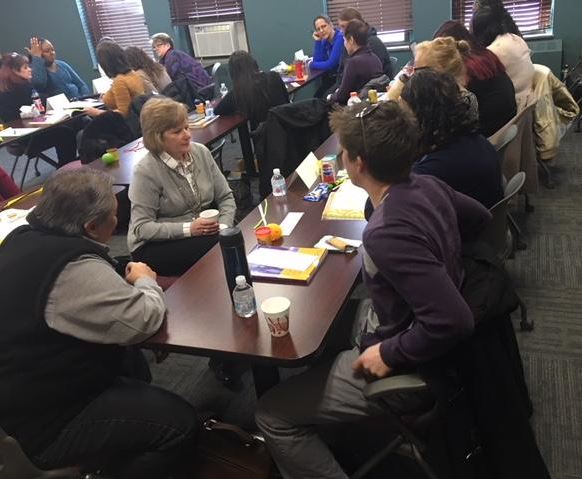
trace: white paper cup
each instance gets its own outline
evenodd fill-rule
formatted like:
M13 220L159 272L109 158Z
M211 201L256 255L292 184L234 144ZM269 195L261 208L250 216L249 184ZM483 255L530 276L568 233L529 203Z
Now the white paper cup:
M209 220L216 222L218 222L220 212L216 209L208 209L206 210L205 210L200 213L200 217Z
M272 336L277 337L281 337L287 335L289 331L289 322L290 300L284 297L271 297L262 302L261 308Z

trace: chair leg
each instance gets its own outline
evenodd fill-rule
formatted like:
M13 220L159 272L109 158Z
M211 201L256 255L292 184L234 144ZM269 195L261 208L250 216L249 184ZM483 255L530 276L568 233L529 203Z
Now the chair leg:
M14 175L17 164L21 156L21 155L14 157L14 161L10 174L11 177L14 181Z
M429 465L424 459L417 447L413 444L411 444L412 450L416 461L419 465L425 474L429 479L438 479L437 476Z
M398 447L404 443L404 439L402 435L399 435L385 447L381 450L375 454L354 472L350 477L350 479L361 479L367 476L368 473L376 467L390 454L395 451Z
M30 163L31 159L32 158L28 157L27 158L23 174L22 175L20 184L20 188L22 191Z
M512 215L509 212L507 215L510 229L511 229L514 239L515 249L519 250L523 250L527 249L527 244L522 239L522 234L520 229Z
M529 320L527 316L527 308L525 304L519 295L517 295L518 302L520 310L520 314L521 318L520 321L520 330L530 332L534 330L534 322Z
M535 208L533 204L531 204L530 199L528 193L524 193L525 203L525 212L527 213L531 213L535 211Z
M537 161L538 165L540 168L544 173L546 177L546 188L551 189L555 189L556 186L554 181L553 180L552 174L549 168L546 163L538 158Z
M236 139L234 135L235 134L231 132L230 135L230 141L232 144L236 143Z
M38 164L39 160L38 156L35 160L34 166L35 174L37 177L40 176L40 172L38 168Z

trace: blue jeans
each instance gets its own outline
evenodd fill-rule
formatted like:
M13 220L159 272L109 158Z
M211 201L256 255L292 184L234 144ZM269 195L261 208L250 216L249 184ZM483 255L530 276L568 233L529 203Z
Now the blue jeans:
M54 442L33 460L40 467L46 469L69 466L81 466L84 470L93 471L99 470L118 479L154 479L165 478L172 474L180 478L180 468L192 470L185 458L192 458L199 425L195 410L188 402L173 393L134 379L118 378L114 384L91 402L87 407L64 428Z

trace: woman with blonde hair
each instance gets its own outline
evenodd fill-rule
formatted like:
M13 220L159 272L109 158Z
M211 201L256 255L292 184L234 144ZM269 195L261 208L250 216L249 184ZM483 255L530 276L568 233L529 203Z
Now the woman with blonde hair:
M167 276L181 275L218 242L219 222L229 227L233 225L236 206L232 192L209 151L203 144L191 143L186 106L168 98L162 97L149 99L141 111L140 119L144 145L149 151L136 167L129 190L129 198L131 202L131 214L128 232L128 246L133 258L151 265L159 274ZM219 221L202 218L199 213L207 209L219 209Z
M454 77L461 90L461 94L465 102L469 104L473 116L478 118L478 104L475 95L466 89L468 81L464 60L464 56L470 52L470 44L464 40L457 41L452 37L442 37L429 41L421 42L416 46L414 68L415 71L429 68L442 73L448 73Z

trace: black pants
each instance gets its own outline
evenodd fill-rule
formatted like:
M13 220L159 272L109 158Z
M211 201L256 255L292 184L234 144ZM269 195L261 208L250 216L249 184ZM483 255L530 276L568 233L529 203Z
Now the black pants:
M150 242L142 246L132 253L133 260L143 262L149 265L154 271L163 276L177 276L181 275L185 272L214 246L218 241L218 235L210 236L199 236L175 240L154 242Z
M188 469L192 475L192 468L188 463L193 454L195 442L199 428L196 412L188 402L173 393L134 379L118 378L116 382L93 401L65 427L55 441L42 453L33 460L38 466L45 469L79 465L90 471L101 470L105 475L121 479L164 479L173 474L176 478L184 476Z
M327 72L320 77L320 83L314 95L315 98L319 98L326 99L327 94L329 93L331 88L336 84L337 76L336 72L332 73Z

